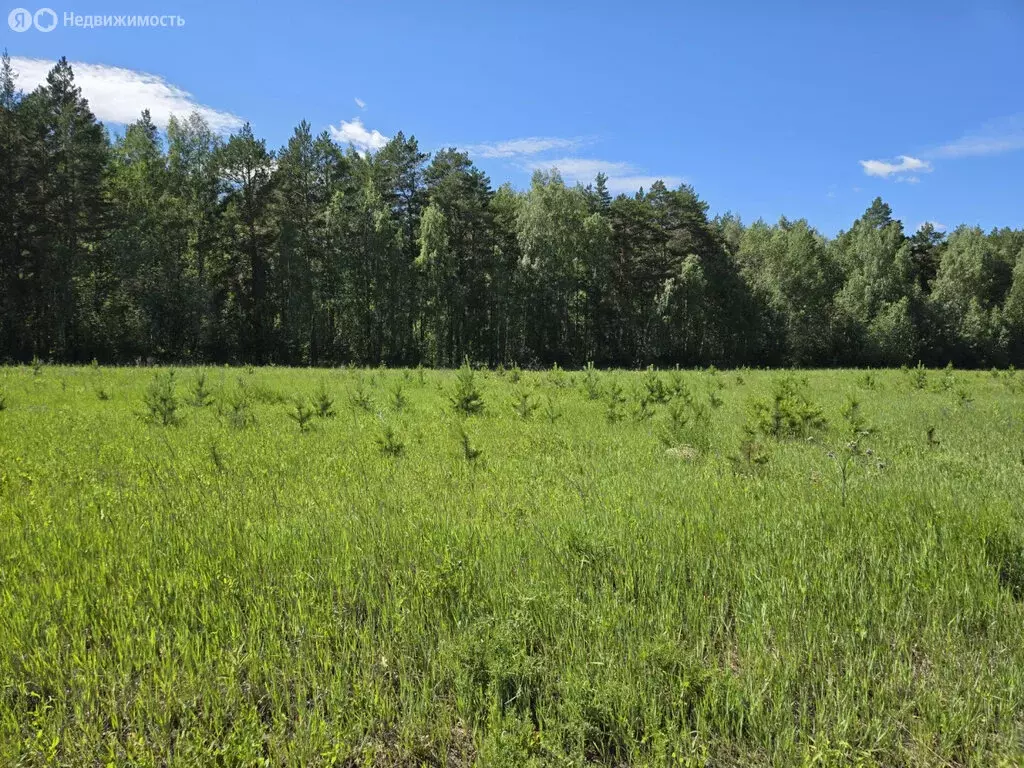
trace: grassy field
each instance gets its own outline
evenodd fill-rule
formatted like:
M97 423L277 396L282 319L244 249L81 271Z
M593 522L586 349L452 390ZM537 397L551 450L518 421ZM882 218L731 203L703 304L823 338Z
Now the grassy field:
M177 369L39 367L0 370L0 765L492 765L1022 765L1024 754L1024 374L955 371L453 372L402 370Z

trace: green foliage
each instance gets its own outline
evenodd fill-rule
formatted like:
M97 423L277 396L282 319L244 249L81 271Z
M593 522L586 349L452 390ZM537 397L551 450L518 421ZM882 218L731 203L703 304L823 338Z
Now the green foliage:
M760 474L767 465L770 459L770 455L757 430L749 424L744 426L743 433L737 453L728 457L736 474L751 475Z
M457 373L457 382L451 401L452 405L456 412L462 416L467 417L482 414L485 407L482 396L477 387L475 374L467 359Z
M237 430L243 430L255 425L256 419L253 407L254 401L249 388L244 379L239 377L235 390L226 396L223 401L218 402L218 414L232 427Z
M352 153L301 121L283 147L272 149L246 124L224 137L198 114L169 120L163 133L148 111L122 130L108 133L96 119L65 60L58 61L40 85L20 83L9 59L4 68L0 157L9 158L1 176L0 285L19 287L4 293L0 358L31 363L40 378L45 357L52 362L99 359L122 364L192 359L301 366L348 363L453 366L466 357L491 362L520 359L536 370L551 369L547 382L558 388L576 380L562 371L594 360L610 365L896 365L919 359L932 367L952 358L962 368L1024 362L1024 238L1019 230L958 227L947 236L928 224L909 234L880 197L839 235L829 239L803 219L745 225L732 213L710 218L708 205L689 185L648 184L642 193L612 197L603 174L585 186L567 183L557 171L536 171L527 191L492 184L467 153L449 148L429 154L401 131L376 152ZM666 403L652 379L651 406Z
M810 440L773 440L746 420L745 401L771 397L780 374L750 369L722 393L703 370L660 374L675 394L645 422L617 422L602 419L608 400L646 393L643 371L596 371L601 396L551 387L546 372L486 380L487 417L467 421L450 414L455 371L425 370L421 388L414 369L332 372L327 386L350 389L360 373L384 412L310 421L301 437L286 406L246 396L253 390L313 394L324 373L289 367L226 371L211 408L188 409L196 368L176 372L188 429L154 430L134 416L156 370L141 368L51 368L38 379L25 367L0 370L0 384L15 405L0 415L0 544L5 582L0 648L32 648L32 654L0 654L0 764L203 763L345 765L803 765L1019 764L1021 755L1020 671L1024 666L1020 522L1014 501L1024 493L1017 396L989 372L957 371L957 382L974 396L971 409L953 408L953 395L914 391L901 373L874 369L875 389L859 387L860 370L796 373L796 386L836 423ZM229 402L247 401L246 431L231 429ZM521 421L512 406L523 391L538 405L530 421ZM398 416L387 403L399 384L409 404ZM944 439L936 451L924 444L928 424ZM552 425L544 415L547 397L560 414ZM882 438L859 437L869 418ZM118 393L109 403L95 398L98 386ZM871 689L870 713L859 705L866 685ZM708 389L726 400L717 410L709 404Z
M1003 528L993 532L985 540L985 555L991 567L995 570L998 584L1010 594L1016 601L1024 601L1024 537L1019 526L1017 530Z
M226 458L220 446L215 442L211 442L209 445L209 455L211 463L216 471L219 473L223 473L227 471Z
M548 381L550 385L556 388L563 388L569 386L570 380L565 371L555 362L548 374Z
M970 391L970 390L965 387L961 386L956 389L955 394L957 405L962 408L968 407L973 401L973 396Z
M872 450L863 448L859 437L833 450L829 451L827 455L832 461L835 467L835 482L840 494L840 502L842 507L846 506L850 484L853 478L854 469L865 466L871 462L873 455ZM876 464L879 468L883 465Z
M513 404L513 410L520 418L526 420L530 419L538 408L540 404L525 390L520 390L515 393Z
M180 416L178 412L180 405L176 392L175 371L170 370L154 375L144 394L143 401L145 408L144 417L151 423L166 427L177 425L180 421Z
M373 410L373 401L368 389L362 376L356 378L355 384L349 396L349 403L354 409L369 412Z
M312 405L303 397L296 397L292 403L292 407L287 414L290 419L295 422L301 432L305 433L311 430L313 426L312 421L318 414L316 408Z
M584 371L583 382L583 387L589 400L599 400L602 394L597 372L592 362L588 362Z
M549 424L553 424L562 418L564 414L562 409L554 399L550 397L545 398L544 415Z
M773 392L770 399L759 399L752 404L752 413L756 428L764 435L779 439L805 438L822 430L828 425L821 408L807 398L804 386L791 376L786 376L773 381Z
M873 430L863 413L860 400L854 396L847 396L846 402L841 410L841 415L845 423L848 436L854 439L870 434Z
M393 425L385 421L382 421L379 433L375 439L381 454L390 458L398 458L405 455L406 447L405 443Z
M919 390L923 390L927 388L928 382L928 377L926 369L921 362L918 362L917 366L912 369L909 369L908 374L913 388Z
M606 418L609 423L616 423L623 420L625 407L627 401L624 393L617 381L613 380L606 389L608 399L606 413Z
M391 405L394 410L399 413L404 411L408 404L408 399L404 393L401 384L396 384L394 388L391 391Z
M196 407L202 408L212 404L214 399L213 393L207 385L206 370L200 369L195 375L192 386L192 404Z
M482 455L483 451L473 445L471 438L465 427L459 424L458 431L458 439L463 459L472 467L479 461Z
M694 400L673 402L668 407L661 423L658 435L662 443L668 448L688 446L705 451L711 446L711 415L707 407Z
M313 407L317 417L324 419L333 418L336 414L334 407L334 398L328 391L325 383L321 381L315 394L313 400Z
M636 400L631 411L631 415L635 422L644 422L654 417L655 411L645 391L643 392L639 391L635 394Z
M650 366L644 376L643 382L645 393L643 398L648 403L664 404L670 400L672 396L672 392L665 384L661 376Z

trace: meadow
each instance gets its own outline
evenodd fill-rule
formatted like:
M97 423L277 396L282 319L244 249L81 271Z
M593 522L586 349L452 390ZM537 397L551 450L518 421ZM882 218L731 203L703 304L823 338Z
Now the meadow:
M0 368L0 765L190 765L431 766L1022 765L1024 755L1024 374L957 370L819 371L458 371L359 369L62 367L40 365Z

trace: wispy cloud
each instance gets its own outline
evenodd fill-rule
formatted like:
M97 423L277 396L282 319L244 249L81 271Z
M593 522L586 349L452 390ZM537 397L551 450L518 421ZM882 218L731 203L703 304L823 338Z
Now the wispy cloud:
M361 109L365 109L366 105L366 103L361 99L355 96L354 100L357 106Z
M929 154L942 158L956 158L991 155L1024 149L1024 113L991 121L975 132L969 133L960 138L937 147Z
M470 154L486 159L501 158L510 158L530 156L553 150L574 150L587 141L581 138L535 137L527 137L502 141L494 143L485 143L470 145L466 148Z
M859 161L866 175L886 178L892 175L910 174L920 172L929 172L933 169L928 161L906 155L898 156L898 162L892 162L880 160L863 160Z
M1008 152L1024 150L1024 112L990 121L977 130L967 133L955 140L921 151L919 157L902 155L897 158L899 162L876 160L859 161L866 174L885 178L893 176L895 181L918 183L921 179L915 174L932 171L932 160L965 158L996 155Z
M635 167L629 163L596 159L576 158L562 158L547 160L538 160L527 163L527 168L531 170L547 170L556 167L565 180L572 182L581 181L585 183L593 180L597 173L602 172L609 176L635 173Z
M922 230L925 226L929 225L936 231L942 233L946 232L948 228L946 225L936 221L923 221L918 225L917 230Z
M578 183L585 184L592 183L599 172L608 176L607 187L612 194L636 192L641 187L648 189L655 181L662 180L667 187L677 187L685 181L682 177L648 175L628 162L583 158L563 158L551 160L538 160L529 162L526 167L531 170L545 170L557 168L563 179L570 184Z
M363 124L360 118L357 117L350 121L342 121L338 127L330 126L330 132L335 141L344 144L350 144L360 151L364 153L380 149L386 145L389 139L377 130L368 130Z
M642 188L648 190L657 181L662 181L669 189L677 187L686 181L681 177L675 176L629 175L627 176L609 176L607 183L608 191L614 194L635 192Z
M137 120L144 109L149 109L153 122L163 129L172 114L182 118L196 111L215 132L226 132L239 128L245 121L231 113L200 104L192 94L154 74L118 67L80 62L71 62L76 82L97 118L107 123L128 124ZM17 86L28 92L44 82L47 75L56 62L51 60L20 57L11 57L12 68L18 73Z

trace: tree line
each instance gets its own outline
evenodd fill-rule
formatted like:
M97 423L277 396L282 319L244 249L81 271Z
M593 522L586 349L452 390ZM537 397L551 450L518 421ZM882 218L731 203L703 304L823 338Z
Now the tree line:
M745 225L731 213L713 217L690 185L671 190L660 182L631 196L610 196L603 174L587 186L568 186L556 171L535 173L528 191L492 186L487 176L457 148L423 153L414 138L399 133L375 153L359 153L300 123L285 146L274 152L246 126L223 139L197 115L171 120L162 134L147 113L113 139L93 115L63 58L36 91L21 93L5 54L0 80L0 360L219 362L302 365L363 364L452 366L466 358L486 364L708 365L891 366L922 361L930 365L986 366L1024 363L1024 230L959 227L947 236L928 225L909 235L881 198L836 238L826 238L803 220Z

